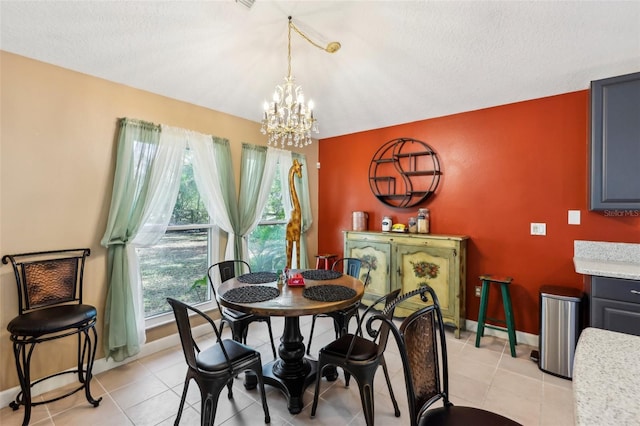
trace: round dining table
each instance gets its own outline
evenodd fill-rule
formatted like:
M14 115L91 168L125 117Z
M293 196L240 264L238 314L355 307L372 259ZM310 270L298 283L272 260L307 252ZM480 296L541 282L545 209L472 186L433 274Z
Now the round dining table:
M243 312L264 316L284 316L284 328L278 351L278 359L263 365L263 374L265 383L280 389L288 400L288 409L291 414L298 414L303 408L303 395L307 386L315 382L317 371L317 361L305 357L305 347L300 328L300 316L326 313L345 308L358 302L364 294L364 284L357 278L336 271L308 269L300 272L304 279L304 285L295 286L278 282L276 273L262 272L250 273L236 277L221 283L217 290L217 298L222 306ZM245 387L250 388L255 386L255 376L245 375ZM335 380L337 376L336 369L331 369L325 375L328 381Z

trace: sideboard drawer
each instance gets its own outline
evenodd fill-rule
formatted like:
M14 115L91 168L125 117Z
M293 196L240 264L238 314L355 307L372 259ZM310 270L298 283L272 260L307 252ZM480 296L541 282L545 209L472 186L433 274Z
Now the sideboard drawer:
M640 281L615 278L592 276L591 279L591 296L597 298L609 299L635 303L640 303Z

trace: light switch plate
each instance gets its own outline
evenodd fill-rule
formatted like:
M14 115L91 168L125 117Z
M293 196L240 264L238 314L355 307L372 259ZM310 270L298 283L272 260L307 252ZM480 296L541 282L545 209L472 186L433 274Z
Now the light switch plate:
M531 235L546 235L546 223L531 223L530 231Z
M568 224L573 225L579 225L580 223L580 210L569 210L568 213Z

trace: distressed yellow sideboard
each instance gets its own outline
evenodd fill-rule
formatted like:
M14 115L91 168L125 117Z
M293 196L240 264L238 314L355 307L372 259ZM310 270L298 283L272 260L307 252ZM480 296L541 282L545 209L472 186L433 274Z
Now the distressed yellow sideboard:
M465 326L466 261L467 236L398 233L390 232L374 232L344 231L344 256L363 259L371 265L370 280L362 302L366 304L400 287L403 294L417 288L423 283L429 284L437 293L445 323L452 324L455 328L455 336L459 337L460 332ZM395 311L396 316L403 317L426 305L417 296L404 302Z

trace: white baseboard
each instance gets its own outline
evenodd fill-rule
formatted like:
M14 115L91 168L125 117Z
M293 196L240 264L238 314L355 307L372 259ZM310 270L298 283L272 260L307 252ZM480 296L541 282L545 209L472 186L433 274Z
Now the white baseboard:
M532 334L519 331L516 331L516 338L518 343L520 343L535 347L537 348L539 343L539 336ZM508 336L507 332L502 331L493 329L485 328L484 335L487 336L494 336L508 340ZM466 320L465 322L466 330L476 333L477 327L478 323L476 321Z
M112 359L107 360L103 358L95 360L93 368L93 376L98 374L166 349L173 347L180 344L178 333L144 344L138 354L121 362L117 362ZM77 376L73 374L64 374L66 375L57 376L43 382L32 389L32 397L51 391L68 384L77 382ZM14 400L21 388L17 386L0 392L0 407L4 407L8 406L10 402ZM208 323L191 328L195 338L211 332L211 327ZM47 350L43 346L40 350Z

